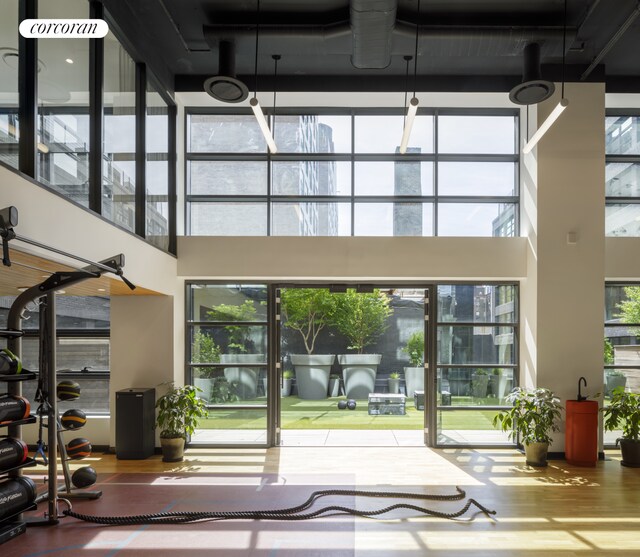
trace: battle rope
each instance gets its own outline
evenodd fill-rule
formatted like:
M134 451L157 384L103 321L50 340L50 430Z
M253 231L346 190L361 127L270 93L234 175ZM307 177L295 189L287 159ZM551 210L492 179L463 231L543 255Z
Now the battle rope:
M362 497L412 499L447 501L464 499L465 491L456 486L457 494L443 495L391 492L377 492L333 489L316 491L301 505L276 510L191 512L171 512L143 515L136 515L121 517L102 517L82 514L74 512L68 500L62 500L70 507L62 512L62 515L71 517L87 522L104 525L180 524L209 520L251 519L256 520L284 520L291 521L306 520L334 514L343 514L364 517L375 517L397 509L409 509L433 517L447 519L455 519L466 513L472 505L487 515L494 515L496 511L488 509L475 500L470 498L461 510L450 513L445 513L406 503L400 503L373 510L365 510L335 505L327 506L305 514L300 512L308 509L320 497L333 495L340 496L357 496Z

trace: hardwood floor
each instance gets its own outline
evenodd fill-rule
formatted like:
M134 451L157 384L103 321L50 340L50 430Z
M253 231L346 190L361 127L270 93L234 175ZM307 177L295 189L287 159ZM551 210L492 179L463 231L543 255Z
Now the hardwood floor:
M414 491L426 493L453 493L457 485L485 506L498 511L494 518L470 512L458 521L419 517L410 511L397 510L379 520L336 516L295 523L241 520L178 526L99 527L64 518L59 526L33 529L2 546L2 557L35 557L40 555L93 557L186 555L193 556L351 556L366 557L430 555L441 556L640 556L640 470L621 467L619 453L613 451L594 468L579 468L557 459L542 469L525 466L522 454L508 449L467 450L463 449L435 450L412 447L370 448L293 447L270 449L190 449L183 463L167 464L156 456L143 461L117 461L113 455L99 456L72 463L73 468L89 464L98 471L103 497L95 501L73 503L85 513L98 515L158 512L174 504L185 510L275 508L300 503L313 491L326 486L372 490ZM417 503L422 506L449 512L462 508L465 501ZM384 506L390 501L345 499L340 504L374 508Z

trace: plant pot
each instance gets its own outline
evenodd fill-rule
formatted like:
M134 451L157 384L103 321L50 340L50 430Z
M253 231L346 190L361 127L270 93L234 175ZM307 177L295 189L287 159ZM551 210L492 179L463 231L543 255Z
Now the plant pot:
M489 376L489 396L494 397L498 397L499 389L499 376L494 374L493 374Z
M404 367L404 374L407 397L413 397L415 391L424 391L424 367Z
M618 441L620 445L622 457L621 465L628 467L640 467L640 441L636 441L631 439L626 439L620 438Z
M163 456L163 462L179 462L183 460L184 452L185 439L181 437L176 438L160 438Z
M503 399L510 393L513 388L513 378L511 374L507 375L502 374L499 376L498 387L498 398Z
M489 380L489 375L484 375L472 374L472 391L473 397L478 398L484 398L487 396L487 392Z
M526 461L526 464L535 467L543 467L547 466L547 461L548 443L535 442L528 444L524 444Z
M211 396L214 380L213 378L193 378L193 385L203 391L197 395L203 399L208 403L211 401Z
M621 387L626 388L627 379L626 376L614 375L606 374L606 395L611 396L612 391L616 388Z
M343 379L345 387L346 397L354 399L367 399L369 393L375 392L375 384L377 371L377 367L381 360L382 355L378 354L349 354L347 355L339 355L338 360L343 368Z
M298 355L292 354L291 361L295 368L296 380L299 398L307 400L319 400L327 398L330 371L336 355Z
M236 388L236 393L241 400L248 400L255 399L257 395L257 381L259 373L259 367L226 367L224 370L224 376L229 382L235 384ZM222 354L220 357L220 363L251 363L255 364L264 360L264 354Z
M391 394L399 394L400 390L400 379L396 379L388 378L388 392Z
M340 392L340 379L338 378L331 378L330 376L329 383L329 397L334 398L339 396Z
M290 378L283 378L282 380L281 395L283 397L287 397L291 395L292 379Z

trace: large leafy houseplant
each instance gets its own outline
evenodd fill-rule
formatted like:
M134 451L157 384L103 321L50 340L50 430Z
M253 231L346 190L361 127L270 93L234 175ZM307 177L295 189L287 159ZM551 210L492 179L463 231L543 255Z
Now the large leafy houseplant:
M604 417L604 426L607 431L622 429L622 437L617 440L620 445L622 453L622 464L627 466L640 467L640 394L625 391L624 387L618 387L613 390L609 405L603 409Z
M550 433L558 431L562 407L559 400L550 389L540 388L529 390L517 386L506 398L506 402L513 405L510 409L498 412L493 420L494 427L499 427L513 439L518 436L525 447L527 463L540 466L546 465L546 457L548 446L552 439Z
M408 354L410 365L404 368L407 396L413 397L416 391L424 391L424 349L425 343L424 330L419 330L413 332L409 337L402 351Z
M160 437L163 450L164 460L170 462L182 460L185 440L187 436L194 433L200 419L208 415L204 400L197 396L200 389L191 385L176 387L171 383L166 393L157 399L156 406L158 412L156 423L160 431Z

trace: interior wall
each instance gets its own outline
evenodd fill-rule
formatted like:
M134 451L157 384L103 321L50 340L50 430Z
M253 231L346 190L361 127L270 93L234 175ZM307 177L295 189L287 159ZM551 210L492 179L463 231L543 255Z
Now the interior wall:
M182 321L183 315L174 313L174 300L172 296L129 296L125 297L113 297L111 303L111 377L109 391L111 417L109 446L115 446L115 431L117 415L115 411L115 393L121 389L150 387L156 389L156 396L162 395L166 388L163 383L175 380L174 342L176 339L173 322ZM156 446L159 446L159 432L156 430ZM130 426L135 428L137 423Z
M129 233L116 227L108 221L70 202L65 198L0 165L0 207L16 206L19 213L19 223L15 230L17 234L49 245L92 261L99 261L121 253L125 255L125 276L135 284L165 294L174 294L177 263L176 258L171 256ZM74 262L53 253L16 241L16 248L45 257L51 260L78 266L78 262Z
M568 83L565 96L571 103L537 145L537 243L535 253L537 281L536 385L551 388L562 400L576 399L579 379L583 375L588 381L587 393L603 393L603 335L605 256L604 214L605 165L604 126L605 110L604 83L578 84ZM538 107L538 127L560 100L560 90L556 86L556 95ZM555 435L551 451L564 450L564 436L562 432Z

